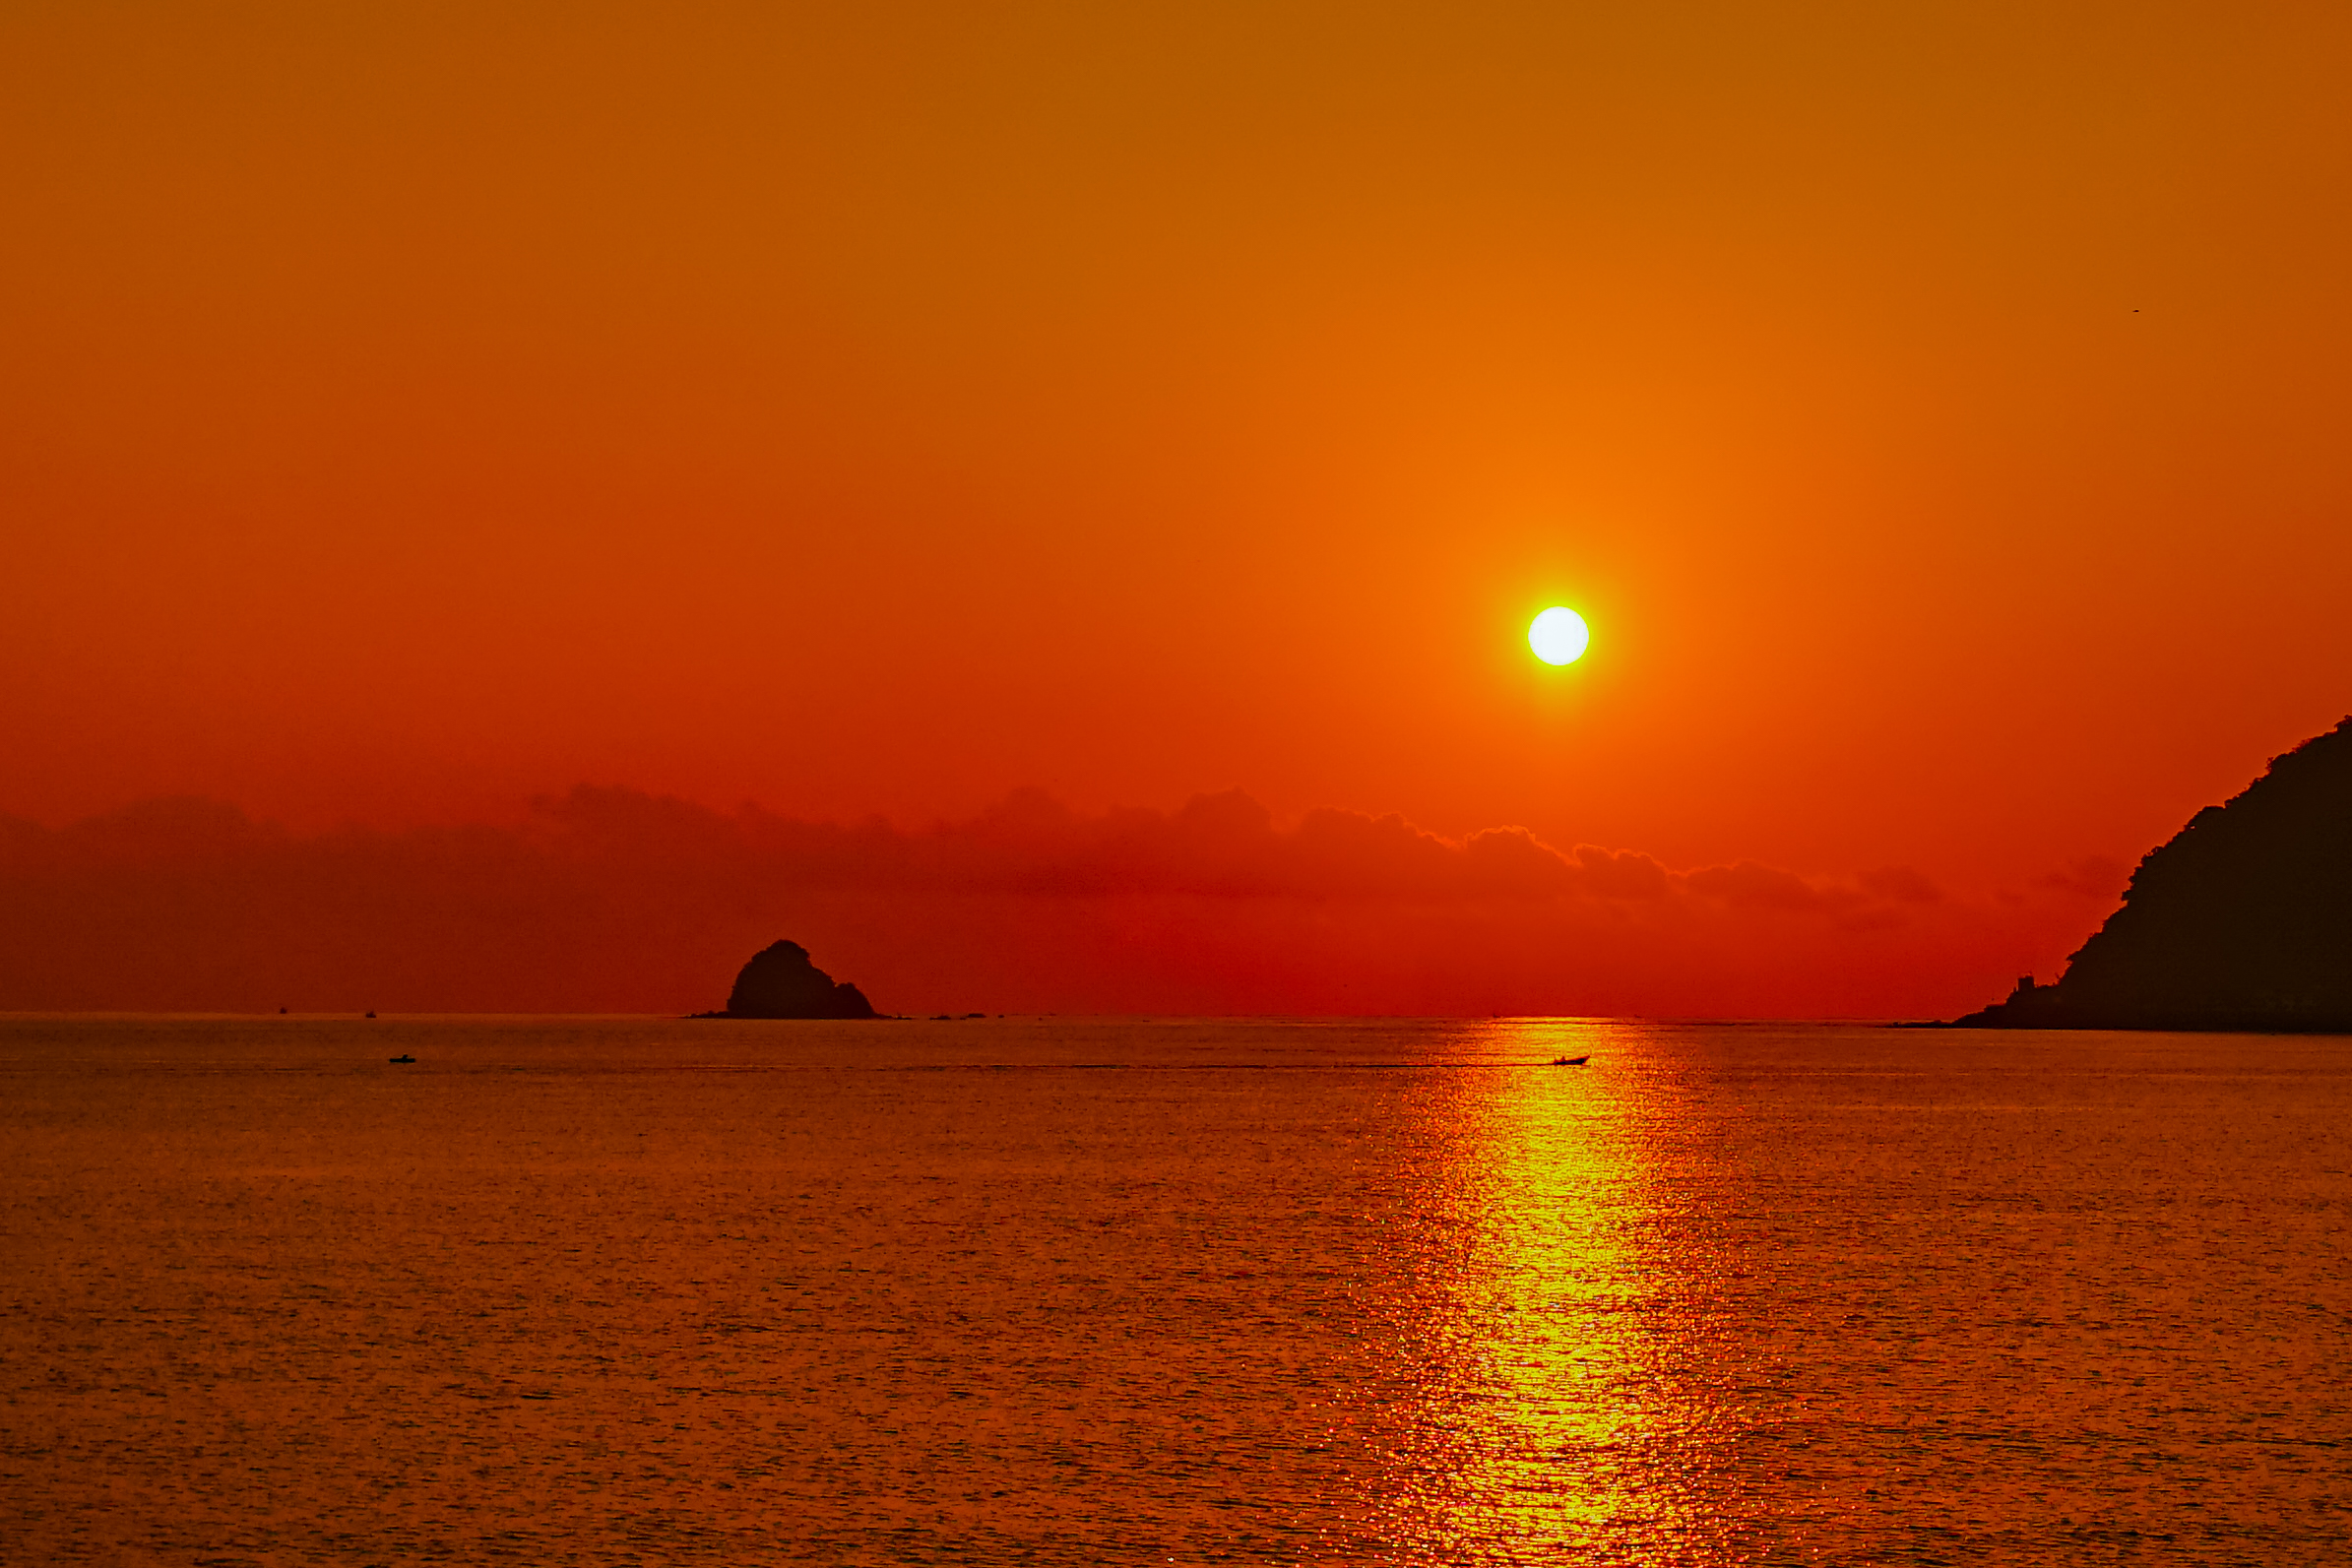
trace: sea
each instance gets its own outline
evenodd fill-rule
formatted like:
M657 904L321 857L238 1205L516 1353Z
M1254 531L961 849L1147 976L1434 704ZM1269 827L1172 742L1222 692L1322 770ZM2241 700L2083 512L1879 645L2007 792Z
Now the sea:
M0 1017L0 1562L250 1568L299 1564L2340 1563L2352 1559L2352 1038L1911 1031L1859 1026L1582 1020L982 1019L824 1024L595 1018L48 1017Z

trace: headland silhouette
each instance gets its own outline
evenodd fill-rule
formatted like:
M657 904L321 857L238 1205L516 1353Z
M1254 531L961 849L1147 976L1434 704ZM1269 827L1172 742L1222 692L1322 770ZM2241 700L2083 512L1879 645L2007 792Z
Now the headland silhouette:
M2352 1033L2352 718L2273 760L2264 774L2226 804L2201 809L2178 835L2143 858L2119 909L2075 955L2058 983L2044 986L2025 976L2005 1000L1939 1027Z

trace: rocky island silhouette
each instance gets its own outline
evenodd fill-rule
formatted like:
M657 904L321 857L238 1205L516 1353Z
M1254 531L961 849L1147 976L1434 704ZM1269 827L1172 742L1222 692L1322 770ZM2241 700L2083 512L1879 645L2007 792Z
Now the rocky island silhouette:
M739 971L724 1011L691 1015L696 1018L772 1019L871 1019L879 1016L855 984L834 982L828 973L816 969L803 946L782 939L752 957Z
M2201 809L2178 835L2140 861L2119 910L2074 954L2057 984L2044 986L2022 977L2008 999L1939 1027L2330 1033L2352 1033L2352 718L2273 760L2264 774L2226 804Z

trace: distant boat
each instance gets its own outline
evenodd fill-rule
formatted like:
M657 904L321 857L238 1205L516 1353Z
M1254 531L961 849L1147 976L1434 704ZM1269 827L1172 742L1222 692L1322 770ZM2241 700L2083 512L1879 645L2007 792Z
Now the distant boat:
M391 1064L412 1064L416 1060L413 1055L405 1053L388 1059Z
M368 1010L365 1014L365 1018L372 1020L376 1017L376 1013L372 1010Z
M1562 1057L1554 1059L1547 1065L1559 1066L1583 1066L1589 1064L1590 1056L1586 1054L1571 1058Z

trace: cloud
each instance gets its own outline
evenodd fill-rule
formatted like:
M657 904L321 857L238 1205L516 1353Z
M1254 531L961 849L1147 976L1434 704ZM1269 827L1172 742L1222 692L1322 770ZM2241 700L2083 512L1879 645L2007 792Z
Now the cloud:
M538 801L527 835L552 854L678 864L752 863L803 887L1077 897L1152 894L1324 900L1455 900L1477 898L1654 898L1668 891L1669 874L1647 855L1583 846L1562 853L1517 826L1483 831L1457 842L1420 830L1402 818L1317 808L1284 829L1264 806L1240 790L1196 796L1173 813L1128 808L1083 817L1037 790L1023 790L970 819L906 832L879 820L852 826L797 821L747 808L732 818L635 791L583 786L560 798Z
M1932 880L1911 867L1890 866L1862 873L1856 880L1864 892L1897 903L1932 904L1942 899L1942 893Z
M1318 808L1286 825L1241 791L1197 796L1176 810L1074 811L1038 790L1019 791L973 817L920 826L801 821L749 806L730 814L626 788L584 786L539 802L513 825L290 834L216 801L155 800L56 830L0 818L0 1008L683 1011L714 1005L747 953L789 935L890 1010L1405 1012L1568 1011L1748 1015L1923 1012L1975 1001L1976 990L2081 940L2069 926L2020 941L2033 908L1997 930L1907 867L1825 880L1751 861L1675 871L1637 849L1550 845L1518 826L1446 839L1396 816Z
M1681 881L1691 891L1723 901L1734 908L1790 911L1820 911L1852 903L1858 896L1850 890L1819 887L1791 872L1746 860L1730 865L1703 868L1686 874Z
M2095 854L2076 859L2065 867L2035 879L2034 887L2096 903L2118 902L2130 877L2132 868L2114 856Z

